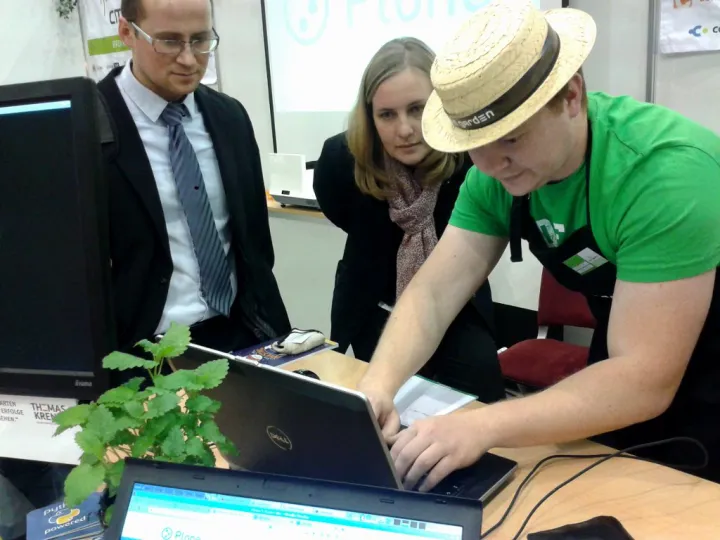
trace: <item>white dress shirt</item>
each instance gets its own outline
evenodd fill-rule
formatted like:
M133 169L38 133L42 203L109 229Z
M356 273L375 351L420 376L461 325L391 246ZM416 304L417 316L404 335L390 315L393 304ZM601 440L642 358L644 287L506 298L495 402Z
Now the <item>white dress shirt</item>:
M141 84L135 77L129 61L115 80L136 125L152 169L164 215L173 265L168 294L157 332L165 332L172 322L191 325L218 315L207 303L202 294L199 268L188 223L178 195L170 160L168 127L160 118L168 102ZM231 233L229 225L229 214L218 163L210 136L207 131L193 94L189 94L184 101L190 116L183 119L183 127L196 153L214 218L225 253L229 252L231 245ZM229 258L232 272L231 279L234 299L237 292L237 284L234 256Z

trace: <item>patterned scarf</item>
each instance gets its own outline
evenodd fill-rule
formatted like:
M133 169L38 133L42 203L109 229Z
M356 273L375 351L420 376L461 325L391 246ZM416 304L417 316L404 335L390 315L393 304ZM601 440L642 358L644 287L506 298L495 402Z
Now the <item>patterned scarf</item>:
M385 167L389 179L396 191L389 199L389 213L391 220L401 228L405 233L397 255L396 301L417 271L433 250L438 241L434 220L434 214L440 183L430 187L423 188L406 166L386 156Z

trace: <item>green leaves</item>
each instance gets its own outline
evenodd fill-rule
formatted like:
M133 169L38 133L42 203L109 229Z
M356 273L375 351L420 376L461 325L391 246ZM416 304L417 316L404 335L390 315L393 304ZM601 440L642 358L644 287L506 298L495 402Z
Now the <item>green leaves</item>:
M111 523L114 511L114 504L108 507L105 511L104 516L104 523L107 528Z
M177 407L180 401L180 397L174 393L167 393L157 396L148 402L148 409L145 417L149 419L158 417L163 415Z
M140 341L135 345L141 348L147 353L152 355L155 360L160 356L160 343L154 343L146 339L145 339Z
M109 495L112 497L116 495L119 487L122 475L124 471L125 463L124 461L118 461L108 465L105 472Z
M221 433L213 417L220 409L221 403L200 393L215 388L228 376L229 364L225 358L208 362L193 370L181 370L168 375L162 374L165 359L183 355L191 341L189 327L173 323L159 342L144 340L136 345L153 357L152 361L119 351L104 357L103 365L106 369L125 370L139 368L148 371L148 377L135 377L122 385L107 391L98 398L96 403L75 406L57 415L53 421L58 425L56 435L70 428L81 427L74 439L83 452L79 464L70 474L65 482L66 502L70 505L78 505L105 483L111 496L116 494L121 479L126 455L138 458L150 455L154 460L181 463L188 463L215 466L214 446L227 455L237 453L236 447ZM180 394L184 394L186 400L182 409ZM111 507L106 514L107 524L112 512ZM143 388L148 379L150 384Z
M202 388L198 381L198 376L194 371L184 370L179 370L167 376L157 376L154 381L154 387L169 391L178 391L182 389L193 391L201 390Z
M201 424L197 431L198 435L199 435L209 442L216 443L221 440L225 440L225 438L220 431L218 425L213 421L208 421Z
M90 415L96 406L88 404L82 404L70 408L56 415L52 421L60 426L56 429L55 436L71 428L84 425L87 421Z
M239 454L237 447L227 438L223 438L223 440L217 442L216 444L218 448L221 453L227 456L234 456Z
M191 340L189 327L184 325L180 325L173 322L158 344L158 356L163 359L170 358L174 358L181 355L186 351Z
M187 400L185 404L186 409L190 412L214 414L214 413L218 412L221 406L220 402L203 395L198 395Z
M155 367L156 363L150 360L146 360L132 355L116 351L111 353L103 359L103 367L107 369L112 369L122 371L135 368L140 368L151 369Z
M184 455L185 451L185 438L181 427L176 425L171 428L161 447L162 452L168 457L173 458L178 458Z
M139 392L142 385L146 379L143 377L136 377L131 379L121 386L131 389L135 392Z
M67 506L72 507L77 506L87 499L93 493L98 490L105 480L105 467L100 463L94 465L84 464L80 464L71 471L67 477L64 484L65 492L65 499Z
M97 403L104 404L121 405L128 401L132 400L137 393L137 391L125 386L121 386L107 391L98 398Z
M198 378L198 382L203 389L213 389L220 385L221 383L227 375L229 368L229 363L227 359L220 359L208 362L196 368L195 372Z
M135 458L140 458L144 457L153 446L156 440L155 437L148 433L144 433L138 437L132 446L131 452L131 456Z
M84 430L77 433L75 437L75 440L78 445L85 453L90 454L96 457L101 462L105 457L106 451L106 447L97 435L91 431L87 430Z
M100 405L91 413L85 426L87 431L96 435L102 443L106 443L110 441L113 436L118 431L118 427L112 412L104 406Z
M202 440L196 437L192 437L186 441L185 446L185 452L188 456L201 457L204 453L206 449L204 444Z
M140 401L129 401L123 405L123 409L133 418L140 419L145 413L145 409L143 403Z
M193 370L179 370L167 376L157 376L154 380L154 387L169 391L176 391L183 390L192 392L211 389L218 387L227 375L229 368L229 364L227 359L218 359L206 363Z
M181 423L183 415L178 409L177 411L149 420L146 424L144 432L159 440L161 440L172 426Z

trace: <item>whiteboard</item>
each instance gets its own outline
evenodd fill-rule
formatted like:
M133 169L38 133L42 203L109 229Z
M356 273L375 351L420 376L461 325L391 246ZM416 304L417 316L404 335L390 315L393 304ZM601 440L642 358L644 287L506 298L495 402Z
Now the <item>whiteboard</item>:
M439 51L466 19L490 0L329 0L265 0L264 6L273 113L276 152L304 155L309 160L316 160L326 139L346 129L348 115L356 100L361 77L367 63L380 46L391 39L411 35L424 41L435 51ZM541 9L561 8L562 0L532 0Z

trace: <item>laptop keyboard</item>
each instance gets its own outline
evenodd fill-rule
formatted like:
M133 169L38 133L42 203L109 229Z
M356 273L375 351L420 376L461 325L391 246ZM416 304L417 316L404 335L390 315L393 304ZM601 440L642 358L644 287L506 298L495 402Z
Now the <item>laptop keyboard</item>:
M438 495L453 496L460 496L462 493L470 476L468 472L463 470L457 470L450 474L433 488L430 492ZM413 491L417 491L417 487L422 484L422 482L425 478L425 474L421 479L417 486L412 489Z
M467 481L470 476L470 472L463 470L456 470L450 474L433 488L430 492L438 495L451 496L458 496L462 493ZM411 491L417 491L428 474L425 474ZM407 429L407 426L401 424L400 431Z

